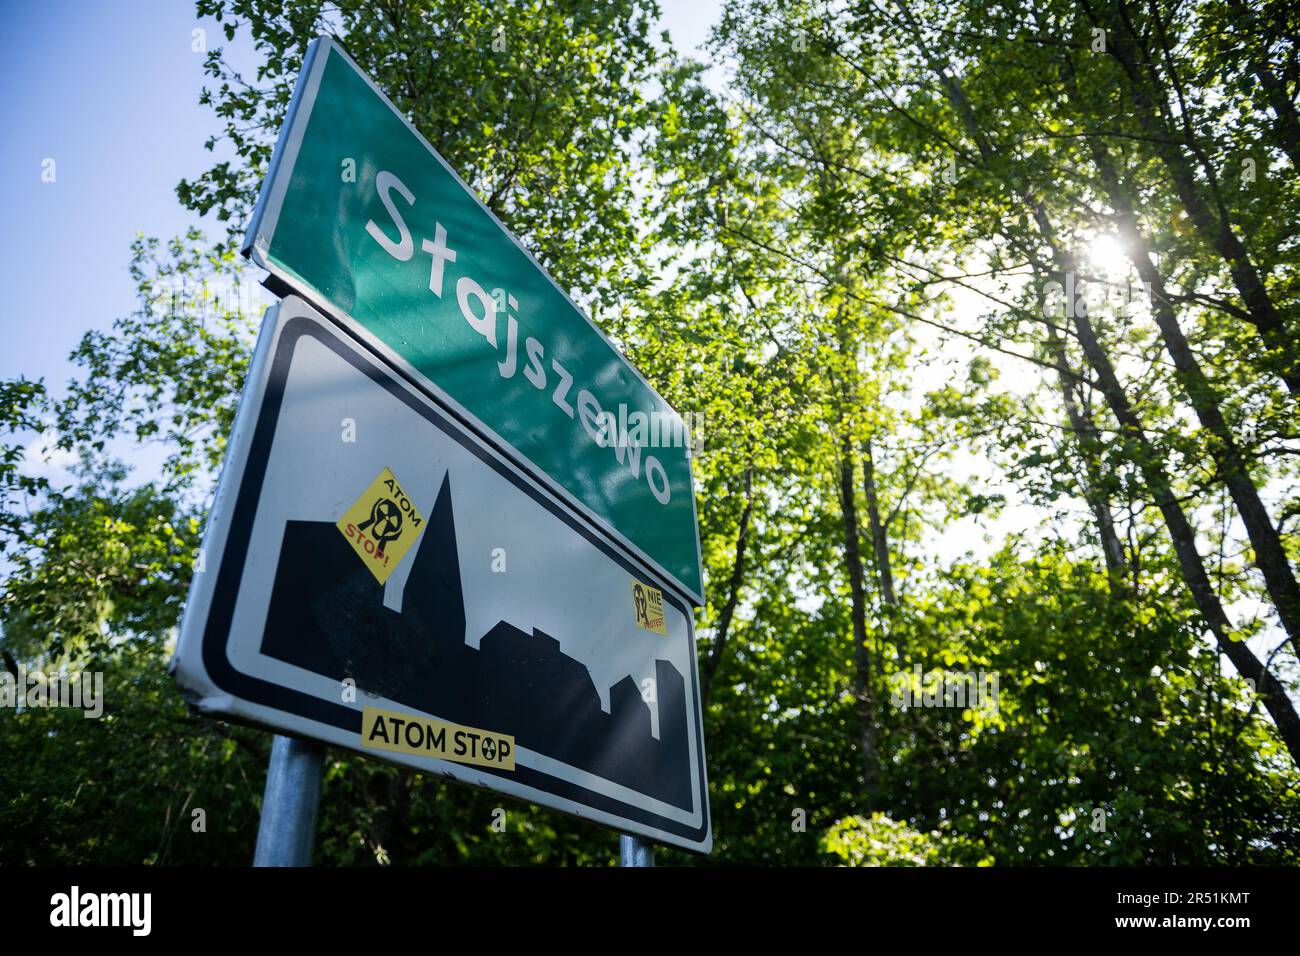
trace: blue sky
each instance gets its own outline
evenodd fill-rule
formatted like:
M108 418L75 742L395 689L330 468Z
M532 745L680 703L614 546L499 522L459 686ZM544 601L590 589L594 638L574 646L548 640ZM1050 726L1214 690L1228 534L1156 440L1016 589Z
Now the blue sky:
M192 51L192 30L203 26L211 45L225 40L215 22L198 20L187 0L6 0L8 29L0 35L0 279L8 295L0 316L7 347L0 347L0 377L43 378L56 396L76 370L66 358L88 328L106 328L136 307L134 289L127 272L130 244L137 231L166 239L197 223L214 236L224 231L220 224L199 222L175 200L176 183L207 170L215 159L202 143L221 128L209 108L197 103L204 83L203 55ZM660 0L663 22L679 52L696 51L720 15L723 0ZM73 456L56 453L46 462L47 438L34 437L29 445L27 469L61 481ZM135 465L135 479L149 481L161 460L161 448L115 445L109 450ZM978 546L978 520L952 533L964 545ZM41 182L42 160L56 159L57 181L51 184ZM1013 507L1002 518L1009 527L1029 524ZM241 66L254 62L247 40L235 54Z
M195 18L193 4L176 0L10 0L6 5L6 30L0 34L0 281L7 293L1 317L7 345L0 347L0 377L44 378L57 393L74 370L66 358L88 328L105 328L135 307L134 290L127 272L130 244L137 232L168 238L197 223L214 236L223 230L213 222L203 223L179 205L174 190L181 178L197 176L215 161L202 143L221 128L209 108L197 103L204 83L203 55L192 50L192 30L204 27L210 46L225 41L215 23ZM670 30L679 51L696 47L720 12L721 0L661 0L663 27ZM55 182L42 182L43 163L55 160Z
M198 106L203 56L191 50L191 31L198 25L191 4L129 0L124 2L21 2L7 10L9 27L0 37L0 221L0 280L8 292L3 323L13 348L0 349L0 376L44 377L59 386L72 370L65 359L86 328L105 327L135 304L127 269L130 243L137 231L163 236L175 235L197 220L176 201L174 190L179 179L200 173L213 161L202 142L218 127L206 107ZM54 159L56 182L42 182L43 162Z

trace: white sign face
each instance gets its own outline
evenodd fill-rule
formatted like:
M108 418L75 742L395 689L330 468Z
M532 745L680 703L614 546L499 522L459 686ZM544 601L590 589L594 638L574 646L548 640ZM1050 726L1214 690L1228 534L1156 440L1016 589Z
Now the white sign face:
M194 577L172 669L185 695L204 712L228 715L528 800L662 842L708 853L711 837L693 624L690 611L657 575L630 561L569 509L369 352L292 296L267 313Z

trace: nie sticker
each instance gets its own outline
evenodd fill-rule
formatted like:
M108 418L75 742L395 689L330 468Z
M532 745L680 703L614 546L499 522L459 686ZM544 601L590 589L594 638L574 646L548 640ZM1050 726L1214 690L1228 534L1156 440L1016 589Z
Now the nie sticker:
M348 509L335 524L380 584L384 584L423 530L424 520L391 471L386 466L365 491Z
M632 592L635 620L638 627L664 635L667 635L663 603L663 595L661 590L632 579Z

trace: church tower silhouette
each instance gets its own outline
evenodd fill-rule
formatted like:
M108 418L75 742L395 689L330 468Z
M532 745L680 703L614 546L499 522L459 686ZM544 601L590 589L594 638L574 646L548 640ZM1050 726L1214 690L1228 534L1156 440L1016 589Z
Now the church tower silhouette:
M466 643L466 619L449 476L443 481L416 554L398 613L383 605L383 590L332 522L287 521L260 652L336 680L354 678L357 687L443 720L514 736L517 747L531 750L685 810L692 809L685 679L668 660L655 661L659 739L651 735L650 709L630 674L610 688L610 714L605 713L586 665L562 652L559 640L535 627L529 634L502 619L482 637L478 650Z

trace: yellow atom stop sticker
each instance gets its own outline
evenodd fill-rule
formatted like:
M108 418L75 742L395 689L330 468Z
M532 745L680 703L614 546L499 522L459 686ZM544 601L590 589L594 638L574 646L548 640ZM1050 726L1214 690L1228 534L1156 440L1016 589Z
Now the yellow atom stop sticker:
M385 582L423 530L424 520L391 471L386 466L365 491L348 509L335 524L380 584Z
M515 737L412 714L392 712L366 706L363 710L361 738L363 747L418 756L427 756L466 764L515 770Z
M667 632L663 604L663 595L661 590L632 579L632 591L634 612L636 624L642 628L665 636Z

